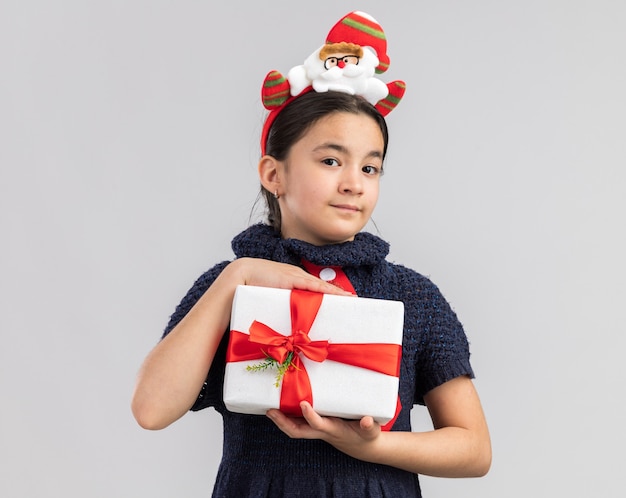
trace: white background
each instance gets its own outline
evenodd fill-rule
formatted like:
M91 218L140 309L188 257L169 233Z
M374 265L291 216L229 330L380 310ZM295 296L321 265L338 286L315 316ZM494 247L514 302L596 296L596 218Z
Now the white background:
M141 430L128 409L136 372L182 295L201 272L230 255L230 239L249 224L257 191L258 138L264 113L260 100L260 85L268 70L288 71L321 45L330 27L345 14L358 8L375 16L387 33L391 66L383 80L404 79L409 87L401 105L389 115L391 145L373 230L392 243L390 257L433 278L461 318L471 343L476 380L491 429L495 457L490 475L482 479L422 479L425 497L621 497L624 443L624 348L626 168L626 4L621 0L456 0L320 1L309 4L272 0L266 2L2 0L0 14L0 496L11 498L82 496L96 498L209 496L221 451L221 421L213 410L190 414L160 433ZM415 408L415 429L427 428L425 409Z

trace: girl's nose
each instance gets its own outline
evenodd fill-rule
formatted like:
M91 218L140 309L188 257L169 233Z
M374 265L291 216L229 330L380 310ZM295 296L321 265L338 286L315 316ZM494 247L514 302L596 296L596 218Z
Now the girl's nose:
M340 182L339 186L339 190L343 193L347 193L358 194L362 193L363 186L362 177L359 168L355 167L348 167L346 166L342 173Z

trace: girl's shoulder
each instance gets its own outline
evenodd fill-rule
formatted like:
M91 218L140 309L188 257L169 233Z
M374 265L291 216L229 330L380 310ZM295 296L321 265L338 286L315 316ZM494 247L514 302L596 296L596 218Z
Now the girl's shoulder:
M171 316L168 324L164 331L163 336L167 335L175 326L189 311L212 284L231 261L226 260L216 264L212 267L200 275L194 282L180 302Z
M232 261L230 260L225 260L216 264L212 267L207 270L198 277L193 284L188 293L188 294L200 292L201 296L221 273Z
M387 278L392 280L394 285L396 285L404 291L414 292L417 290L435 292L439 292L438 288L429 277L413 269L402 264L388 261L384 261L383 270L386 274Z
M411 308L415 310L430 309L436 309L442 312L451 310L451 306L437 284L432 281L430 277L402 264L385 261L384 265L382 265L379 282L384 282L384 286L390 298L399 300L404 302L406 308Z

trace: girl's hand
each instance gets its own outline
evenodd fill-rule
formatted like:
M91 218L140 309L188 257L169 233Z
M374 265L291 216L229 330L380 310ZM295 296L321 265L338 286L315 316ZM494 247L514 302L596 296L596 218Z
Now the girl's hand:
M246 285L287 289L298 289L331 294L353 296L350 292L345 291L308 273L304 270L291 264L279 263L267 260L255 258L241 258L234 261L228 266L228 270L235 273L237 282Z
M291 438L312 439L320 439L327 442L339 450L353 457L363 460L367 460L370 453L374 456L376 443L381 433L380 425L369 416L364 417L359 420L346 420L334 417L323 417L316 413L308 402L304 401L300 404L304 417L289 417L277 409L272 409L267 412L267 416L286 434Z

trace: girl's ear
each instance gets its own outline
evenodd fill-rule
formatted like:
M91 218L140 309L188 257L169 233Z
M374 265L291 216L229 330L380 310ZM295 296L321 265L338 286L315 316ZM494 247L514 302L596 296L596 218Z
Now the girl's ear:
M265 155L259 161L258 169L260 181L263 187L272 194L280 195L280 191L282 174L282 164L279 160L278 162L273 156Z

